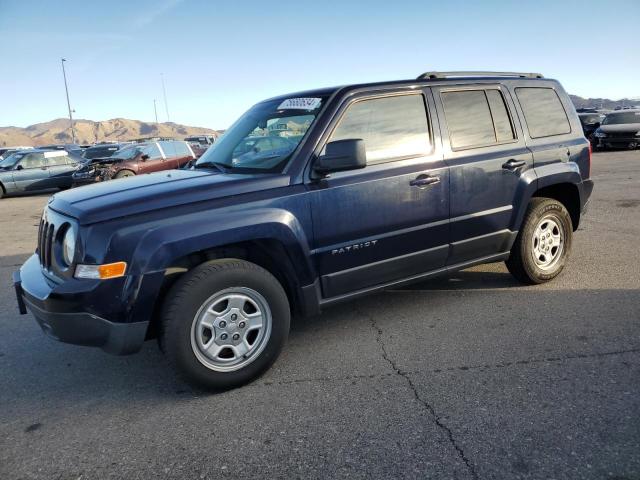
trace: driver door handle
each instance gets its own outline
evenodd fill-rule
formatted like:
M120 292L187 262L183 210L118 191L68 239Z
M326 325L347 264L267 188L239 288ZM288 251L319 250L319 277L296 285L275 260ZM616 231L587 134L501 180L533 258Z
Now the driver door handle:
M420 175L410 182L410 186L417 187L423 189L431 185L436 184L440 182L440 177L438 176L424 175Z
M526 165L526 161L518 161L514 159L510 159L505 163L502 166L503 169L512 170L522 167Z

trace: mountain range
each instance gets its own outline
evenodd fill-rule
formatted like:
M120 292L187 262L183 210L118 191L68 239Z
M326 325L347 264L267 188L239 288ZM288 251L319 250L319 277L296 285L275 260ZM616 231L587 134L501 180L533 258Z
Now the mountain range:
M617 107L624 108L622 107L640 106L640 98L626 98L618 100L612 100L604 98L585 98L574 95L568 95L576 108L587 108L608 109L612 110Z
M76 144L91 144L95 142L110 141L124 141L137 138L158 136L165 137L182 138L188 136L205 134L218 136L223 132L205 128L188 126L171 122L157 123L119 118L104 121L74 120L74 125L76 136ZM24 128L18 127L0 127L0 146L38 146L59 143L72 143L71 132L68 119L59 118L48 122L35 124ZM612 109L640 105L640 98L613 100L602 98L585 98L574 95L569 95L576 108L597 108Z
M171 137L180 139L187 136L207 134L216 136L220 133L211 129L181 125L171 122L157 123L119 118L104 121L74 120L74 126L77 144L91 144L95 142L110 141L123 141L145 137ZM60 118L48 122L35 124L24 128L16 127L0 127L0 146L39 146L60 143L72 143L72 139L69 120L64 118Z

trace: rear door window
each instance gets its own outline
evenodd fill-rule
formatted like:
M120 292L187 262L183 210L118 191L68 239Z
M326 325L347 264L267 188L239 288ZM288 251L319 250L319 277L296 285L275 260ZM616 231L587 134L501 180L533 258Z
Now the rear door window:
M498 90L486 90L487 100L488 100L495 128L496 139L498 143L513 140L515 137L512 124L510 120L505 102L502 93Z
M185 142L175 142L175 147L176 155L179 157L184 157L191 156L191 152L189 148Z
M502 92L496 88L488 89L449 91L442 92L441 96L445 112L446 122L448 126L451 148L455 150L488 146L513 141L516 137L512 123Z
M463 91L443 92L442 97L450 138L451 146L454 149L459 149L496 144L496 138L490 108L484 90L467 90Z
M176 142L168 141L161 141L159 146L163 149L162 150L167 158L172 158L176 156L176 150L175 146Z
M48 156L47 160L49 166L59 166L66 165L71 162L67 162L68 156L65 151L65 154L61 155L58 155Z
M515 89L516 95L524 114L529 133L532 138L537 138L565 134L570 133L571 129L568 118L560 100L555 90L551 88L533 87L521 87Z
M426 155L431 152L431 146L425 102L421 94L399 95L358 101L349 106L328 141L348 139L362 139L365 145L368 164L382 163L396 159L414 157Z

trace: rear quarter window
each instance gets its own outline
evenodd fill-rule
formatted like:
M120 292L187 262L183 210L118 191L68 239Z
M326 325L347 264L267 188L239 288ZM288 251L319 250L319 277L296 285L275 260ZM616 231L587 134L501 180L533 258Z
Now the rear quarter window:
M566 134L570 133L571 129L567 115L561 102L555 90L551 88L535 87L521 87L515 89L516 95L524 114L529 133L532 138L538 138Z

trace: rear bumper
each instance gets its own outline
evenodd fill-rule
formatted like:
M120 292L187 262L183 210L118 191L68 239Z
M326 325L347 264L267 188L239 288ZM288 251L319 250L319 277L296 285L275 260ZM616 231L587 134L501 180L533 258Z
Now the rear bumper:
M581 193L581 214L586 214L588 210L592 192L594 187L594 182L590 179L586 179L588 180L583 180L582 184Z
M41 271L37 256L33 255L13 276L13 280L20 313L31 313L45 334L59 341L77 345L98 347L109 353L119 355L130 354L139 351L147 335L153 305L148 303L154 282L141 282L137 297L132 297L131 301L141 300L132 311L126 310L126 290L115 281L83 281L65 282L59 285L52 283ZM112 307L121 308L120 313Z

